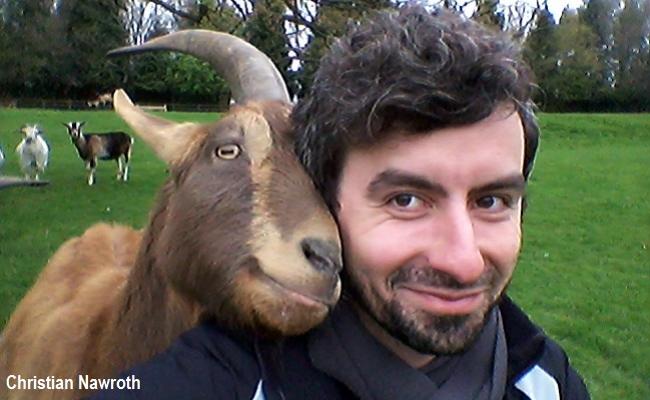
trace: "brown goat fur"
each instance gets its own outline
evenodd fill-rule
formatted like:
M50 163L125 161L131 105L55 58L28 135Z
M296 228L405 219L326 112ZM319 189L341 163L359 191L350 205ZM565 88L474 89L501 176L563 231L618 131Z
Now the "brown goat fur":
M70 371L81 370L85 352L93 340L93 325L97 324L98 316L103 314L116 302L119 291L125 284L136 256L141 238L141 232L119 225L97 224L86 231L82 236L68 240L52 257L34 285L21 302L5 328L3 341L0 345L0 375L4 384L9 374L27 377L68 376ZM0 398L57 398L61 393L50 392L18 391L8 392L5 384L0 387Z
M265 335L288 335L301 333L319 323L340 295L340 245L335 223L293 153L288 120L289 106L277 101L236 107L220 121L205 125L168 123L158 119L147 120L141 125L158 129L184 130L174 144L183 154L169 152L167 146L157 150L159 154L171 154L167 159L170 177L159 193L144 232L118 225L98 224L90 228L80 237L69 240L56 252L10 319L0 343L0 381L5 382L8 376L72 378L76 382L79 375L101 378L109 377L164 350L179 334L195 325L203 318L211 318L226 327ZM89 394L76 387L70 391L38 390L9 390L0 384L0 399L73 399ZM225 145L235 145L242 150L239 157L225 160L214 155ZM122 116L138 131L140 125L130 123L130 108L117 98L115 110L126 109ZM304 248L314 243L324 249L314 262Z

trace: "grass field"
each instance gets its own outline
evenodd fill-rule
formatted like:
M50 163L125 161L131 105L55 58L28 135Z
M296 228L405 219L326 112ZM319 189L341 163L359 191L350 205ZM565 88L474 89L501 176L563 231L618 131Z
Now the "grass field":
M562 115L542 115L543 137L541 149L529 190L529 209L525 217L524 249L510 294L548 333L563 345L576 367L583 375L594 399L650 399L650 115L602 115L566 114ZM50 255L69 237L80 234L95 221L115 221L140 227L144 225L157 188L165 178L165 166L136 138L130 181L125 184L115 181L115 163L99 164L96 187L87 187L84 169L61 123L73 120L87 120L87 131L127 128L111 111L69 112L30 110L0 110L0 142L8 158L3 174L19 173L14 149L20 138L17 129L25 122L37 122L42 125L52 149L51 164L44 177L53 183L42 189L16 189L0 192L0 327L4 325L14 307L30 286ZM204 121L213 119L215 115L168 113L167 117L178 120Z

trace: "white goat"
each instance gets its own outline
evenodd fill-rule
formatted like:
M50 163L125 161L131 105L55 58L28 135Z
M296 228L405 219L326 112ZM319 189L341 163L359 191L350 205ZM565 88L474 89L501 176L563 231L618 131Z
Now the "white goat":
M95 108L99 108L100 106L104 106L107 104L111 105L113 100L112 97L112 93L108 92L99 95L93 99L88 101L87 102L88 107Z
M21 128L21 132L24 137L18 145L16 149L20 160L20 165L26 179L39 179L39 174L43 174L48 163L49 155L49 146L43 138L41 129L35 125L26 125Z

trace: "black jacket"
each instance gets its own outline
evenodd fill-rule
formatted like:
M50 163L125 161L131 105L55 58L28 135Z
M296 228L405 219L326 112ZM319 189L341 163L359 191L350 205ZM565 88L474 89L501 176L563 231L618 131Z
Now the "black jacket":
M140 390L108 390L92 398L101 399L174 399L319 400L354 399L373 400L412 399L427 398L410 387L398 387L405 382L390 381L395 375L387 374L385 368L361 369L352 362L346 362L336 342L323 338L336 336L330 319L318 328L305 335L287 340L280 345L267 343L224 331L208 322L185 333L165 352L151 360L124 373L122 377L134 376L140 380ZM573 400L590 399L581 379L571 367L564 351L528 319L524 313L506 297L499 306L502 316L508 351L508 376L505 400Z

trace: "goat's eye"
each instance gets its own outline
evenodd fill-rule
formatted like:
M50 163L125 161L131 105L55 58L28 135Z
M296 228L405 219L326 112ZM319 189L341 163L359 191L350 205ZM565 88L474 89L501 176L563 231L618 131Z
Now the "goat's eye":
M230 160L234 159L239 156L241 150L239 146L234 144L226 144L228 145L219 146L216 150L216 155L220 158L226 160Z

